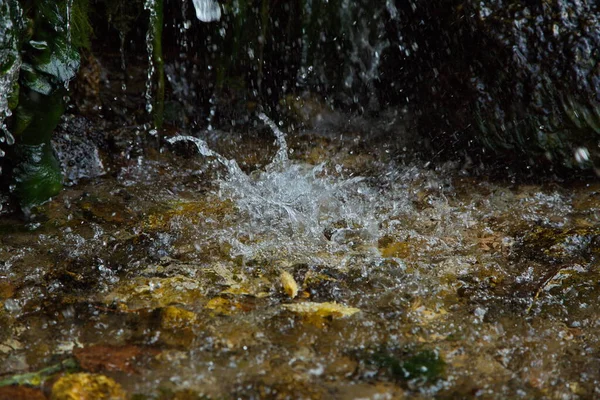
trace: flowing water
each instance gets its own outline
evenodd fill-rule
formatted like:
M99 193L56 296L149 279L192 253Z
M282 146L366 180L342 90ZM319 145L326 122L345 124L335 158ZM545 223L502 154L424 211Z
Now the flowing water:
M145 0L144 5L144 9L148 11L150 24L146 34L146 46L148 57L148 64L146 84L146 88L144 96L146 100L146 110L150 115L152 112L154 107L153 102L154 102L153 95L153 81L156 70L154 55L154 49L155 33L151 22L157 19L157 4L156 0Z

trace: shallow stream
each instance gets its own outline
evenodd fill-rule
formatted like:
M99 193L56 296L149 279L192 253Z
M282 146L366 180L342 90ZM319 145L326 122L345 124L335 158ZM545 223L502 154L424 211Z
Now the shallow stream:
M0 388L16 397L29 384L37 395L63 399L52 385L65 371L82 371L111 378L123 387L119 398L145 399L268 398L286 399L511 398L591 398L599 396L600 360L598 258L600 254L600 185L596 182L520 184L471 175L459 162L434 166L409 156L402 144L402 123L395 122L392 135L365 121L353 121L333 128L308 130L287 135L265 116L261 116L255 132L174 132L160 140L133 126L109 132L113 158L96 161L97 177L77 179L53 201L36 210L29 221L5 215L0 224L0 385L17 382L26 386ZM66 120L62 131L77 123L77 117ZM70 164L72 174L86 175Z

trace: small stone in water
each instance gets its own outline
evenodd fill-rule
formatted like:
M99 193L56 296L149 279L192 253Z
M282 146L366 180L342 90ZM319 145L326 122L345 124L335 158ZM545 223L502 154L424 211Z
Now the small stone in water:
M292 275L288 272L286 271L282 271L280 277L281 282L283 286L283 288L285 292L289 297L294 298L297 296L298 292L298 286L295 280Z
M327 317L338 318L342 318L351 316L360 311L360 309L346 306L333 302L325 302L321 303L311 302L302 302L304 303L284 304L283 308L298 314L309 316L317 316L325 318Z

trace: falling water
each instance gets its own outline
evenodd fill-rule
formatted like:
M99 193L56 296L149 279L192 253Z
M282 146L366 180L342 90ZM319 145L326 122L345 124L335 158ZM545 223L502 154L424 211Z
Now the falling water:
M0 76L0 129L3 135L4 136L0 136L0 142L5 142L9 145L14 144L14 138L6 126L5 119L11 116L12 112L9 107L9 100L8 96L12 91L14 85L18 78L21 64L20 60L16 60L7 72ZM0 156L1 157L5 154L1 151Z
M199 20L203 22L209 22L216 21L220 20L221 16L221 12L220 7L217 1L213 0L192 0L196 11L196 15Z
M66 5L66 19L65 17L66 22L67 44L67 48L70 53L72 50L72 22L73 0L67 0ZM63 85L66 91L70 91L69 82L70 84L70 78L64 81ZM65 100L69 99L65 96ZM72 62L68 60L69 64Z
M188 0L182 0L181 7L181 11L182 21L179 26L179 29L181 36L179 43L181 50L181 55L184 56L189 49L188 34L188 30L190 26L190 22L188 19Z
M309 68L312 69L309 65L308 56L309 58L309 39L307 30L311 20L312 16L312 0L307 0L304 5L304 22L302 30L302 35L301 42L302 40L301 60L300 67L298 73L297 80L299 85L304 85L307 83Z
M67 38L67 42L69 50L71 49L72 40L71 25L72 14L73 4L73 0L67 0L66 7L66 20Z
M150 14L149 19L150 23L146 35L146 47L148 55L148 68L147 73L145 97L146 101L146 111L151 114L153 110L152 87L152 82L155 71L155 67L153 58L154 46L154 32L152 26L152 22L157 18L156 0L146 0L144 4L144 9L149 10Z
M369 109L374 110L379 109L375 83L379 77L379 69L382 54L390 45L385 33L385 25L382 17L383 9L374 9L366 15L361 7L348 0L344 0L340 12L340 17L352 50L349 55L349 61L346 65L346 73L343 86L352 91L356 89L356 78L358 78L367 91L369 98ZM393 12L394 8L388 6L388 12Z
M19 77L19 73L21 65L21 60L17 51L13 49L5 49L7 54L2 57L10 57L11 50L14 54L14 60L7 71L0 75L0 143L5 143L9 145L14 145L14 138L8 129L4 119L11 117L12 113L9 106L9 96L13 91L15 85ZM4 44L10 44L13 39L14 31L15 27L10 19L7 19L5 25L0 28L0 36L5 40ZM11 13L10 7L16 7L15 14L21 15L22 11L18 2L8 2L0 5L2 13ZM0 150L0 158L5 156L4 151Z

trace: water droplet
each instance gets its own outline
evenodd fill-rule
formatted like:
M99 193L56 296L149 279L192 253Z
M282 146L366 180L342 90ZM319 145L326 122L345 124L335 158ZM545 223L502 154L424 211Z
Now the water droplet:
M588 162L590 158L590 154L588 149L584 147L580 147L575 150L574 155L575 159L577 163L582 164Z

